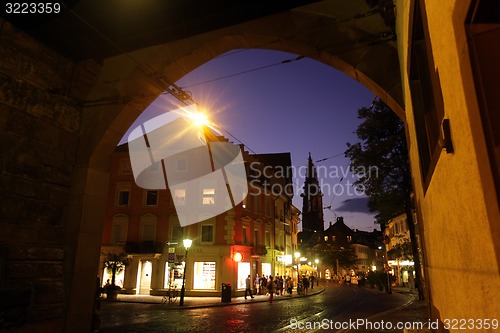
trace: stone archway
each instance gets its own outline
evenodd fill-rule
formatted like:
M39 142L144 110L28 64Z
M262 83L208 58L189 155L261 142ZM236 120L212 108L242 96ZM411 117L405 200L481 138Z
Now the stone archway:
M382 34L388 30L381 17L373 16L373 21L366 27L337 23L338 18L324 14L326 8L310 5L300 9L291 11L165 44L161 44L114 57L105 59L101 65L94 63L82 63L79 70L95 72L83 109L83 118L77 165L74 172L72 196L69 219L73 224L67 239L68 248L73 248L71 276L66 327L75 333L80 328L83 333L91 318L92 298L85 290L92 290L99 256L110 155L127 129L145 108L170 84L204 63L230 50L244 48L265 48L293 53L315 59L343 72L365 86L387 103L400 117L404 118L397 49L395 42Z
M0 18L1 48L0 110L2 179L0 207L0 224L3 230L0 242L0 262L5 283L1 286L7 325L17 331L89 332L93 296L87 292L94 288L101 237L109 155L125 130L140 113L169 83L162 78L174 81L208 60L233 48L267 48L291 52L316 59L342 71L363 84L380 97L404 119L406 111L412 169L420 169L417 134L424 132L415 125L410 72L413 65L411 52L414 35L415 2L421 3L430 35L424 42L431 44L435 65L436 82L443 96L443 111L450 123L455 153L439 152L431 183L427 184L420 173L415 173L415 196L426 255L429 286L434 318L455 318L464 312L462 302L468 302L467 314L480 318L489 318L498 311L498 304L483 296L498 290L498 195L489 158L491 151L486 142L477 87L482 83L472 72L477 63L472 57L464 27L471 5L479 2L451 0L446 3L417 0L312 0L276 1L271 11L262 8L270 5L249 1L228 4L229 14L214 1L203 2L204 7L193 14L190 3L174 4L160 0L163 12L151 7L137 14L132 7L122 8L129 17L153 17L157 24L152 31L150 25L131 25L128 20L112 21L107 19L118 12L111 0L106 8L97 0L75 2L75 10L90 13L93 23L113 34L112 42L126 44L129 54L119 56L109 46L104 50L86 48L103 44L102 36L92 35L71 12L57 17L46 15L42 21L32 25L31 16L14 15L29 24L17 28L8 23L15 17ZM163 19L170 9L182 13L172 21ZM123 26L133 30L133 37L120 34ZM209 22L212 17L221 18L224 22ZM398 47L394 39L394 23L397 31ZM29 261L29 269L16 270ZM475 281L476 288L468 288L469 281ZM71 201L67 200L71 182ZM492 72L492 83L498 74ZM135 5L147 2L126 2Z

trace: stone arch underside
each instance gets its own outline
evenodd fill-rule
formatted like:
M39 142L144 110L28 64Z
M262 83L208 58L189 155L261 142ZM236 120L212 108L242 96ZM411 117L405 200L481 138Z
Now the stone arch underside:
M360 18L353 18L370 9L363 0L357 0L359 7L355 12L344 13L345 18L327 14L336 10L332 1L325 1L267 17L169 43L161 44L104 60L96 80L92 86L84 104L84 117L90 121L84 123L84 133L93 143L94 148L100 149L99 141L109 139L117 142L129 126L153 99L161 94L169 82L175 82L198 67L224 53L235 49L258 48L289 52L314 59L337 69L365 86L390 106L400 118L405 119L401 79L396 41L391 38L390 28L385 25L382 18L375 14ZM98 158L91 147L84 157Z
M325 1L177 41L157 45L104 60L102 64L82 63L87 68L93 68L94 81L86 87L89 92L84 103L81 138L72 196L72 204L68 218L72 224L68 240L72 245L74 258L68 304L67 327L82 327L88 319L88 304L80 298L82 289L94 282L101 239L110 156L120 139L131 124L150 103L164 91L169 82L174 82L199 66L230 50L245 48L260 48L290 52L317 60L341 71L361 83L384 101L404 120L404 111L400 71L396 44L382 18L376 14L355 18L370 9L363 0L355 0L349 5L332 1Z

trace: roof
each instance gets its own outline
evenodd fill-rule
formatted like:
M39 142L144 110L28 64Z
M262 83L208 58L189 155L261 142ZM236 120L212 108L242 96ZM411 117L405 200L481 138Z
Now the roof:
M286 152L282 153L277 153L255 154L251 155L262 160L265 164L274 167L278 167L291 168L292 166L291 157L291 153L289 152ZM291 173L290 176L292 176Z
M283 187L289 187L292 185L293 190L293 172L290 152L283 153L277 153L257 154L249 155L261 161L265 166L269 166L276 170L272 171L273 177L269 178L268 181L281 184Z

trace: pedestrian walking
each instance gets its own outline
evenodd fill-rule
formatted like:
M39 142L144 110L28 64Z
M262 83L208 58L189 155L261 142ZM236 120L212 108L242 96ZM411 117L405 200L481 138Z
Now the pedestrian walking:
M271 275L270 274L268 281L267 287L269 294L269 303L272 303L273 299L274 291L274 281Z
M253 300L254 296L252 295L251 284L251 279L249 274L246 280L246 286L244 298L247 299L247 294L248 292Z
M261 283L260 279L259 274L256 274L255 281L254 279L255 294L260 295L261 293Z
M292 295L293 283L292 278L289 276L288 276L286 281L286 285L288 294L288 296L291 296Z
M408 285L411 293L412 289L413 291L414 285L414 280L413 271L409 271L408 278Z
M277 291L277 296L282 296L283 292L283 278L280 276L276 278L276 282L278 290Z
M309 279L305 276L303 276L302 281L304 289L304 295L307 295L308 293L309 283Z
M267 295L268 294L267 287L268 282L267 282L268 280L266 276L265 278L264 274L261 279L261 292L263 295Z

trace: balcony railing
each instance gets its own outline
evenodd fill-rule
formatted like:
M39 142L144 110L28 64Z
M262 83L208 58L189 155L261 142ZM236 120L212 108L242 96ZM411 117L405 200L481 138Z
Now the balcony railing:
M160 242L146 241L141 241L137 242L126 242L124 248L125 252L129 254L136 254L157 253L162 253L163 251L164 244Z
M261 256L262 256L267 254L267 250L265 246L263 245L254 245L252 248L252 255Z

